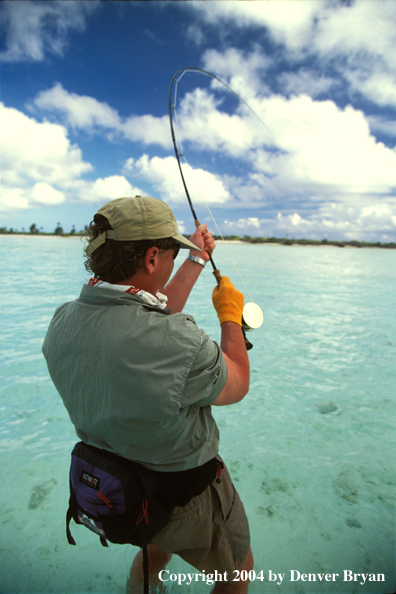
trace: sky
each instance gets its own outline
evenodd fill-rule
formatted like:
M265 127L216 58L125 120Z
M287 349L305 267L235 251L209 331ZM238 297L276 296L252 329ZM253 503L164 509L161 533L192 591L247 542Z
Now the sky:
M192 234L194 225L177 164L170 128L168 108L170 89L173 121L184 175L198 218L216 234L227 235L396 242L396 1L385 0L132 1L15 1L1 2L1 104L2 154L1 227L28 231L32 224L49 233L60 223L65 232L84 229L98 209L109 200L125 196L153 196L164 200L174 210L181 233ZM234 91L199 71L179 71L185 68L200 68L214 75Z

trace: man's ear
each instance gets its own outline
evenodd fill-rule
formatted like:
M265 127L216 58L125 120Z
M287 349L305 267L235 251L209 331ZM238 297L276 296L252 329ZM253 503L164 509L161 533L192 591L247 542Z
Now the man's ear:
M159 249L156 247L152 247L147 250L147 251L144 257L144 266L148 274L152 274L155 270L159 252Z

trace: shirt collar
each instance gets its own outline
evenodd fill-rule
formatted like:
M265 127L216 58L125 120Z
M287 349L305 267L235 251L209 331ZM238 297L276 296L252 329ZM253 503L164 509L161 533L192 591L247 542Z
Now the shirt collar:
M158 291L155 296L148 292L144 290L131 286L115 284L109 283L96 278L92 278L88 280L87 285L94 287L100 287L105 289L109 289L116 290L140 297L147 303L152 306L157 307L161 309L166 309L168 299L166 295L164 295Z

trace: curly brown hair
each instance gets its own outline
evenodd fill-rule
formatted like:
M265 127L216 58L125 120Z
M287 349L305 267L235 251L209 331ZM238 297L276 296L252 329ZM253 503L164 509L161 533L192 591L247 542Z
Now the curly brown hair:
M108 239L90 255L86 257L84 264L87 271L94 273L96 278L112 283L116 283L125 279L131 278L137 271L139 267L139 261L145 254L150 247L156 246L162 251L175 247L179 244L171 237L152 240L128 241L117 241L112 239ZM106 217L97 213L87 229L88 245L102 233L108 230L112 229Z

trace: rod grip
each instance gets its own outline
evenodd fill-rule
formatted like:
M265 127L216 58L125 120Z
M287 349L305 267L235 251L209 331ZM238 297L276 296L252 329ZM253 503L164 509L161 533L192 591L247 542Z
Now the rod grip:
M222 277L219 269L215 269L214 268L213 273L216 279L218 286L220 286L220 282Z

